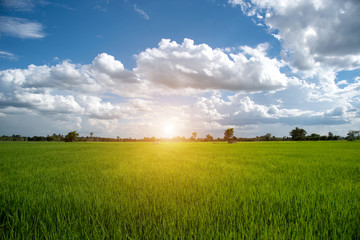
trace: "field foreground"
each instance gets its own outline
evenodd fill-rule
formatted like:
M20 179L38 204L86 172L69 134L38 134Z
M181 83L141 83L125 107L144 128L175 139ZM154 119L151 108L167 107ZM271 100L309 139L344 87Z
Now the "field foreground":
M199 239L360 239L360 142L258 142L256 143L219 144L211 143L164 143L160 144L144 143L0 143L0 239Z

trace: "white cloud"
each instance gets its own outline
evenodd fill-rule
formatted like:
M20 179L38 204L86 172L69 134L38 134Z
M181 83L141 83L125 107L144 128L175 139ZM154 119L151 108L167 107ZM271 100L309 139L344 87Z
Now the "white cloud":
M92 74L97 78L101 79L106 82L110 85L115 86L120 83L133 83L137 82L136 76L131 72L125 69L124 68L123 64L112 56L106 53L102 53L97 56L93 61L91 66Z
M5 8L12 9L16 11L26 12L31 11L35 8L35 3L31 0L1 0L0 5L1 7L1 5Z
M268 0L229 0L230 4L240 6L243 12L257 22L261 22L267 26L270 33L279 40L282 45L281 55L295 73L305 80L300 81L301 87L289 87L284 91L277 93L284 100L282 104L288 107L272 108L269 113L275 112L279 118L278 123L284 119L287 124L300 123L307 125L324 125L353 124L359 116L357 108L360 95L359 81L344 80L337 83L335 81L338 71L360 69L360 23L357 16L360 9L360 2L351 0L336 0L324 1L308 0L288 1L276 0L272 1Z
M14 37L27 39L26 38L34 39L39 38L43 38L45 37L45 33L43 32L43 28L42 24L39 23L34 21L30 21L26 19L22 18L8 17L1 16L0 19L0 33Z
M212 48L205 44L196 45L192 40L187 39L181 44L168 40L162 40L158 47L141 52L137 57L137 68L132 71L126 70L121 62L107 53L101 53L88 65L73 64L69 59L52 66L45 65L39 66L31 65L24 69L11 69L0 71L0 116L3 127L16 129L16 115L35 124L34 116L38 116L39 122L53 121L53 124L45 124L50 134L56 129L72 130L75 128L85 132L95 131L99 136L161 137L165 125L175 126L174 135L189 137L192 131L197 131L200 137L209 133L220 138L227 127L234 127L247 136L255 136L260 131L270 132L276 136L287 135L293 126L302 126L316 130L315 126L331 126L330 130L336 126L337 131L353 127L360 115L358 108L360 96L360 77L335 83L336 72L332 70L318 72L315 82L286 77L280 70L284 63L266 56L267 44L261 44L254 48L243 46L239 47L239 53L234 53L234 48L226 51Z
M342 80L338 82L337 85L339 86L344 85L348 85L348 81L346 80Z
M120 61L114 60L116 59L112 56L105 53L101 53L94 59L92 65L93 63L94 68L95 68L103 72L110 74L114 74L121 73L123 70L124 72L124 67L122 63Z
M0 58L11 60L17 60L18 58L19 57L14 54L10 52L6 51L1 51L0 49Z
M109 102L105 102L100 98L98 97L81 95L76 98L79 104L84 107L83 112L83 114L93 119L116 119L125 118L130 114L135 114L136 110L130 105L126 104L117 104L115 105Z
M23 12L29 13L27 12L32 12L39 6L45 6L49 5L62 8L69 10L74 10L74 9L64 4L60 3L53 2L45 0L1 0L0 3L0 7L2 7L7 10Z
M149 20L150 18L148 14L143 10L139 8L138 8L136 4L133 4L133 7L135 11L141 15L144 19Z
M36 93L32 93L24 91L20 91L15 94L15 98L17 102L26 106L31 109L39 111L39 112L48 113L62 114L67 113L78 113L82 112L82 108L75 100L73 96L52 95L48 93L41 93L43 94Z
M360 21L358 21L358 14L360 10L360 2L352 0L331 0L327 1L309 0L288 1L276 0L272 1L268 0L229 0L229 4L240 5L244 13L250 16L263 16L264 20L258 17L256 19L265 23L270 30L276 33L284 48L283 55L286 56L294 68L304 71L310 71L322 66L329 67L337 71L348 69L348 70L355 69L360 67Z
M0 71L0 97L1 101L0 108L4 109L10 107L25 109L29 109L42 115L48 115L69 114L82 116L86 116L91 119L115 119L124 118L136 112L140 105L145 103L145 101L138 100L138 105L134 104L136 99L132 99L133 103L113 104L108 101L104 101L99 96L111 91L114 87L120 86L117 90L118 93L124 85L128 88L133 88L137 83L133 73L125 70L121 62L116 60L112 56L105 54L100 54L94 60L92 64L88 65L79 65L73 64L69 61L65 61L53 66L39 66L31 65L26 69L11 69Z
M205 126L216 123L224 129L228 126L238 128L247 128L252 129L256 126L260 126L270 132L281 135L285 134L284 127L291 128L295 126L304 126L306 127L319 125L328 126L328 131L337 125L352 124L359 116L359 111L350 103L336 102L325 104L306 103L305 106L300 106L293 108L282 103L279 104L278 96L281 92L273 94L272 100L267 100L265 104L258 103L249 96L238 93L224 98L220 95L213 95L207 98L203 97L198 98L197 102L193 110L194 122L200 122ZM271 129L274 124L281 124L283 129ZM260 93L253 97L263 99L265 94ZM309 109L306 104L314 106Z
M98 55L90 65L76 65L67 60L53 66L49 66L45 65L41 66L29 65L27 69L11 69L0 71L0 83L4 89L14 88L22 88L42 90L47 89L95 94L97 94L108 91L114 91L118 94L125 95L132 92L133 84L139 84L135 75L131 72L125 69L120 61L115 60L113 56L104 53Z
M129 102L133 108L134 106L134 108L139 111L146 112L152 111L152 109L154 106L154 102L150 100L138 99L130 99Z
M170 89L183 89L188 88L204 90L205 89L223 89L235 91L243 90L246 91L257 91L278 90L286 87L292 79L288 79L285 75L280 72L283 63L274 58L269 58L266 53L267 48L267 44L260 44L256 48L252 48L245 46L240 47L241 52L236 54L226 54L222 49L213 49L205 44L195 45L192 39L184 39L182 45L167 39L163 39L159 44L159 48L148 49L137 56L137 68L135 71L141 77L148 80L154 84L158 84Z

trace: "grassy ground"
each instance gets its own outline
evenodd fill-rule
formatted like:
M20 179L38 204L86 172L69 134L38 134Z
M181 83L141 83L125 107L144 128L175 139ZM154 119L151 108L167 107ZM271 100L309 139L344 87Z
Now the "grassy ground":
M211 143L165 143L161 144L141 143L0 143L0 238L5 239L280 239L360 239L360 142L260 142L256 143L219 144Z

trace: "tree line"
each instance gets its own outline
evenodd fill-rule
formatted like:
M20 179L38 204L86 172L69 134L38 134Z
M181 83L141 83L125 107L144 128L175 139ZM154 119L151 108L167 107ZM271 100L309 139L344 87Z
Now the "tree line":
M224 131L224 138L215 138L208 133L204 138L198 138L197 132L193 132L189 138L177 136L178 137L168 138L144 137L143 139L129 138L120 138L119 136L115 138L94 137L94 133L92 131L89 136L80 136L76 131L72 131L65 135L57 134L42 136L25 137L20 135L16 135L8 136L4 135L0 137L0 141L45 141L50 142L54 141L63 142L61 141L70 142L78 141L83 142L170 142L221 142L226 141L229 143L234 143L238 141L318 141L339 140L343 140L345 139L349 141L360 140L360 131L349 130L346 137L342 137L329 132L328 135L322 135L314 133L307 135L307 131L297 127L289 132L289 136L279 137L272 136L270 132L262 136L258 136L251 138L238 137L234 136L234 128L229 128Z

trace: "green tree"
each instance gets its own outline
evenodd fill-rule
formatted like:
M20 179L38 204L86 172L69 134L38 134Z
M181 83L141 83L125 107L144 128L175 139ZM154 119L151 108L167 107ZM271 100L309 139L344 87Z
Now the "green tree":
M55 137L53 135L51 136L47 135L46 140L47 141L55 141Z
M327 140L333 140L334 138L334 136L332 132L329 132L328 135Z
M229 140L232 139L234 133L234 129L232 128L227 128L229 129L225 130L224 134L224 138L225 140Z
M213 141L213 137L209 134L206 135L206 140L209 142Z
M197 137L197 132L193 132L191 138L192 141L195 141Z
M312 141L316 141L320 140L320 135L315 133L312 133L307 139Z
M353 141L360 138L360 131L358 131L350 130L347 134L347 140L349 141Z
M65 137L65 142L72 142L76 141L78 136L80 136L78 135L80 134L75 131L71 131L73 132L69 132Z
M296 127L296 128L292 130L289 134L292 138L292 139L296 141L303 140L304 140L307 133L304 129Z
M270 141L272 136L271 133L267 133L264 137L264 141Z

